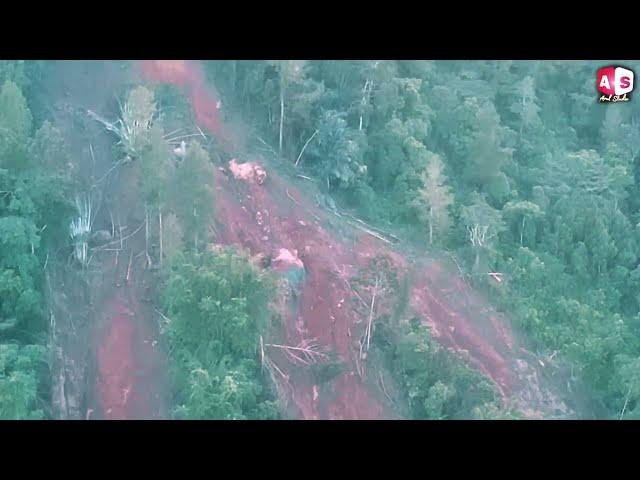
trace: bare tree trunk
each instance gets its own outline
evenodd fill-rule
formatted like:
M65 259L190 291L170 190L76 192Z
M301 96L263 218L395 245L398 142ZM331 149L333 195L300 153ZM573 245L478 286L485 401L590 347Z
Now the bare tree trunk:
M624 403L623 408L620 414L619 419L620 420L622 420L626 409L631 391L632 387L630 387Z
M133 247L130 251L130 257L127 269L126 278L125 278L127 283L130 279L131 271L133 256Z
M520 242L521 248L523 245L523 235L525 224L526 216L523 216L522 224L521 229L520 238Z
M197 230L194 229L194 247L196 252L197 252L198 240L198 234ZM197 208L194 205L193 214L194 218L197 218L198 216Z
M379 278L380 277L376 277L375 284L371 305L367 330L367 351L369 350L370 346L371 329L375 304L376 296L378 292Z
M524 122L524 117L521 118L520 126L520 130L519 134L521 140L522 139ZM522 114L524 115L525 102L525 98L523 96L522 101L522 106L523 110Z
M281 78L280 89L280 115L279 138L279 154L282 155L283 137L283 133L284 111L284 86Z
M148 245L149 229L148 227L149 225L148 206L145 202L145 253L147 260L148 264L149 262Z
M430 207L430 211L429 228L429 244L432 245L433 243L433 209L434 208Z
M237 60L232 60L232 90L235 95L236 90L237 76Z
M308 145L318 132L318 130L315 130L315 131L311 137L307 140L300 152L300 153L297 158L295 164L295 166L297 166L305 150Z
M162 211L161 206L158 207L159 211L159 240L160 258L159 263L160 261L160 265L162 268L163 260L163 238L162 217Z
M364 344L362 340L360 343L360 359L365 359L369 350L370 346L370 341L372 321L373 321L376 298L378 293L379 281L379 277L376 277L374 289L372 295L372 300L370 305L369 316L366 330L365 334L366 338L366 352L362 350L364 350Z
M361 107L362 109L359 118L359 130L361 131L363 127L363 113L362 111L367 103L369 90L370 88L370 81L368 80L367 79L363 88L363 94L361 102Z
M123 245L122 230L123 230L120 219L120 215L119 211L117 215L118 219L118 228L120 244L120 250L123 250Z

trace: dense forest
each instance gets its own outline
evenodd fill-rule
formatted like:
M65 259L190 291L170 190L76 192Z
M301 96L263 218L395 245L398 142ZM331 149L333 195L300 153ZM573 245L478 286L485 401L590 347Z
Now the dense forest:
M222 118L230 124L239 118L272 147L274 158L317 182L327 199L382 230L393 233L425 254L453 257L466 280L512 321L517 331L543 362L563 361L571 367L568 387L586 398L599 418L640 418L640 220L640 102L599 103L595 71L611 61L321 61L203 61L205 75L220 95ZM120 143L116 158L133 157L138 199L144 207L149 240L160 249L145 248L158 266L158 305L167 324L164 335L172 367L172 418L272 419L283 416L261 360L260 345L278 318L275 279L236 249L208 250L206 238L216 199L209 175L219 156L196 138L189 140L184 160L176 167L169 160L174 152L164 140L188 109L184 95L167 86L132 88L127 101L141 134ZM50 418L49 319L46 306L46 271L50 256L72 247L67 226L75 214L74 201L80 178L74 177L73 158L51 116L40 89L50 62L4 61L0 66L0 419ZM459 359L438 348L423 324L413 321L393 331L386 325L375 330L381 359L392 374L410 418L518 418L507 409L498 406L491 386Z
M298 61L253 62L209 62L208 71L233 108L242 109L279 148L283 156L302 165L326 182L328 191L380 225L405 229L426 249L441 248L455 253L479 286L483 284L535 344L536 350L565 355L575 366L574 374L586 380L591 394L610 417L618 417L625 406L625 418L633 417L638 400L638 312L640 192L637 181L640 170L639 103L599 104L594 75L603 62L571 61ZM492 279L486 272L501 272L506 280L502 289L491 289ZM302 158L298 155L311 136Z
M46 248L66 240L67 232L59 221L71 212L68 196L72 179L64 173L65 155L57 130L48 122L35 123L26 98L40 73L38 64L5 62L0 68L1 87L0 93L0 262L2 269L0 276L0 418L20 418L37 419L45 417L49 403L48 338L48 320L44 303L44 278L43 265L47 263Z

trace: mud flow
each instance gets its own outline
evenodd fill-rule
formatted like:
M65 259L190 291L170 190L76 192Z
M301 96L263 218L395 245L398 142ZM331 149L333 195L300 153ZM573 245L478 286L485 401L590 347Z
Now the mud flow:
M360 231L345 229L339 232L329 226L333 219L311 199L309 184L282 177L262 158L250 156L233 160L216 171L216 242L248 249L253 254L279 259L281 263L303 271L304 279L286 313L282 342L291 345L303 345L314 342L336 355L342 365L342 373L321 385L315 377L285 361L276 362L289 408L294 416L306 419L362 419L393 418L395 414L384 385L371 379L384 377L383 367L379 365L377 375L363 360L360 351L367 321L353 309L354 295L349 280L376 255L390 257L398 271L410 280L410 308L429 325L434 335L442 345L457 353L492 382L502 398L516 403L530 417L566 413L566 407L543 381L533 358L514 337L505 318L494 311L447 267L430 260L406 260L396 247ZM227 141L232 136L217 114L219 101L215 92L206 86L199 66L190 62L149 61L142 64L143 75L150 81L171 83L190 95L196 119L212 133ZM306 195L296 185L306 190Z
M540 374L534 358L514 336L506 319L491 309L483 298L474 294L449 266L431 259L409 259L402 248L342 220L316 204L312 182L278 173L278 168L259 156L247 154L237 131L222 122L220 115L221 98L206 82L199 64L188 61L143 61L124 79L114 75L113 86L90 73L79 80L104 95L101 103L93 97L92 109L107 111L108 98L119 85L139 79L152 83L169 83L179 88L190 100L198 127L217 138L231 160L215 167L216 219L210 240L213 244L232 245L245 249L286 280L289 290L281 302L283 324L277 331L277 343L303 349L311 348L338 366L333 375L321 375L276 349L267 353L272 378L288 416L303 419L387 419L400 417L393 401L393 382L383 366L363 354L363 344L373 326L365 313L372 300L358 299L350 282L376 257L385 256L410 286L408 308L428 325L436 339L489 379L504 400L516 403L527 416L536 417L566 412L566 408ZM109 177L97 222L98 226L109 231L118 228L127 242L112 241L92 259L90 279L92 321L84 336L96 354L89 357L88 390L81 416L92 419L126 419L167 418L170 401L167 373L168 363L153 306L154 278L144 257L144 213L125 167ZM108 136L94 131L95 138L102 138L102 146L93 143L94 177L98 178L113 165Z

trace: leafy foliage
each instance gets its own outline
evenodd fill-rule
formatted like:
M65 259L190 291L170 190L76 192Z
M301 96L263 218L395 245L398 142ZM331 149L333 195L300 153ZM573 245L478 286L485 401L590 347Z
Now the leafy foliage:
M46 350L42 345L30 345L22 346L14 344L0 344L0 419L11 420L22 420L43 419L44 413L38 402L37 394L39 381L38 375L44 362Z
M406 396L412 419L469 419L478 416L476 409L492 410L492 418L504 413L498 402L493 387L478 373L466 366L457 358L434 341L427 327L416 318L392 328L383 327L378 334L378 340L387 339L381 344L386 345L385 354L392 369L393 376Z
M43 275L42 266L49 247L61 240L66 242L67 236L66 224L60 219L67 218L71 208L66 196L68 181L58 173L65 160L64 146L55 127L48 123L41 126L32 139L32 116L20 87L8 78L0 90L0 419L36 419L45 417L47 399L43 397L43 385L47 384L48 370L44 343L47 336L46 324L43 313ZM12 78L20 77L19 72L13 71Z
M526 330L539 352L557 352L575 366L574 374L589 385L592 399L616 419L624 408L624 418L638 416L640 397L632 372L640 356L639 344L631 340L640 336L640 231L637 226L640 222L640 144L638 103L598 105L593 83L598 61L471 61L447 62L385 61L306 61L294 81L318 84L317 95L304 97L306 118L291 118L284 132L283 158L295 159L306 140L317 130L301 164L324 183L329 175L328 190L357 209L362 216L411 231L424 240L424 228L430 224L430 205L440 204L442 225L453 224L449 235L434 234L442 246L459 254L480 280L489 271L502 271L510 281L486 291ZM278 101L277 68L272 75L266 62L246 61L235 64L234 77L245 89L227 91L239 107L249 112L265 135L273 139L279 134L278 123L269 119ZM433 382L420 395L433 388L429 411L437 413L439 402L454 395L454 389ZM437 155L444 167L435 169L432 158ZM445 172L448 179L434 180ZM217 64L207 65L215 73Z
M6 80L0 89L0 167L24 168L28 159L27 152L27 140L30 134L32 123L32 117L26 101L19 87L10 80Z
M444 164L438 155L432 155L430 160L426 168L423 172L421 178L423 186L419 191L419 195L415 201L417 205L420 209L419 218L428 225L428 233L429 245L433 244L435 230L436 235L441 236L446 234L451 225L451 218L449 209L454 200L449 188L445 183L447 179L444 175Z
M207 226L212 214L214 205L213 170L207 151L198 143L192 140L187 146L187 153L181 165L177 168L169 186L171 202L170 208L176 215L182 228L185 244L192 243L197 248L198 235L202 233Z
M309 61L210 61L205 70L216 82L227 104L238 108L269 143L279 144L283 160L293 162L307 145L298 167L319 178L322 187L380 226L395 227L421 240L455 252L479 280L489 271L503 272L507 280L496 289L476 280L529 336L534 348L543 353L555 351L575 367L574 375L588 385L590 397L612 418L639 418L640 390L638 379L640 320L640 156L639 103L597 105L593 84L597 61ZM164 140L164 126L152 120L170 103L183 102L172 118L178 124L186 113L185 98L162 86L157 95L145 87L134 88L121 111L121 123L112 125L128 153L136 158L141 199L163 220L166 258L172 259L164 302L169 316L179 318L173 339L182 373L178 377L190 395L181 399L181 416L232 418L270 416L273 411L259 377L254 350L262 316L254 307L265 304L257 274L231 254L179 254L185 248L197 251L213 206L213 178L207 152L195 142L188 145L185 160L176 166ZM45 122L37 87L47 64L18 61L0 61L0 350L0 413L9 418L34 418L43 414L36 392L43 379L37 352L46 331L42 313L42 266L51 245L67 240L70 151L55 123ZM398 331L387 351L415 413L422 418L484 417L498 415L487 391L428 341L428 333L413 325ZM206 330L202 339L194 337L189 321ZM474 384L478 389L472 394L463 393Z
M170 321L167 336L174 361L177 397L175 417L193 419L253 419L276 418L278 414L277 405L272 399L261 374L258 351L259 335L267 326L271 316L269 303L272 281L246 259L230 250L215 253L209 251L174 257L171 267L167 270L161 302Z

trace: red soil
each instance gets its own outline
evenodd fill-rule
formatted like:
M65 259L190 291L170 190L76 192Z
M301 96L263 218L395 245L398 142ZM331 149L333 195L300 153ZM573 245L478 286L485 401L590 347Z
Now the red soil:
M166 388L167 380L166 357L161 345L156 316L149 301L153 275L144 265L145 233L143 228L134 233L135 226L139 226L145 217L138 204L136 184L137 178L128 171L121 171L111 191L113 202L108 209L118 213L118 218L130 233L117 257L114 251L96 252L93 265L99 265L100 274L93 285L98 311L105 312L97 319L94 339L98 346L97 366L98 370L96 415L91 418L120 419L157 419L166 417ZM101 306L102 299L106 300Z
M140 63L143 77L149 81L172 84L182 89L189 98L193 107L196 119L200 127L212 133L225 145L233 145L236 139L230 130L225 128L220 117L221 100L213 88L207 84L200 63L182 60L147 60Z
M354 419L377 418L383 415L383 408L365 389L363 383L355 373L352 360L353 346L350 337L354 319L349 307L350 295L345 283L349 272L356 260L355 256L329 235L317 222L308 220L309 215L302 208L293 210L291 201L285 200L278 206L275 192L283 192L288 188L288 193L300 203L304 199L295 189L286 186L279 178L271 178L262 186L252 182L240 180L218 173L216 177L217 186L216 207L221 243L234 244L249 249L252 254L278 252L282 249L297 253L306 270L306 279L296 310L286 318L286 341L292 346L304 339L313 339L337 353L352 369L337 379L327 393L314 394L314 384L307 378L296 377L291 371L292 365L281 364L280 368L290 374L294 392L292 399L300 417L305 419L326 418L349 418Z
M106 419L126 419L130 417L130 409L129 398L133 385L133 327L130 318L134 313L126 307L120 298L115 298L109 307L109 311L114 312L108 333L99 349L99 355L98 360L100 381L99 385L101 406Z
M201 72L197 69L196 65L184 60L149 60L141 62L143 73L148 79L170 84L183 88L194 85L198 86L202 84Z
M507 360L497 351L495 344L501 340L493 331L480 332L477 323L479 319L478 315L464 317L456 311L456 306L451 304L436 296L426 277L422 276L414 281L411 298L411 306L416 312L420 312L430 326L432 333L444 346L452 348L461 353L479 370L492 381L503 396L510 395L514 379L507 364Z
M119 290L104 310L109 312L107 321L99 335L101 339L98 351L98 388L100 407L99 415L108 420L150 419L162 417L159 379L162 377L162 361L156 335L147 323L152 317L143 313L138 303L126 294L124 290Z
M393 249L366 235L358 238L354 245L348 245L335 234L325 230L326 215L289 183L270 170L264 184L237 178L230 174L216 171L216 199L217 241L224 244L234 244L247 249L253 254L271 254L284 248L297 254L305 266L306 280L295 308L286 314L282 343L296 345L302 340L315 340L338 355L347 367L345 372L325 386L315 385L309 376L302 374L281 358L277 363L290 381L290 398L295 415L304 419L362 419L389 418L393 414L383 404L380 392L368 386L358 373L358 342L366 328L366 320L355 314L353 294L348 280L376 254L388 255L402 273L410 276L412 283L410 307L431 326L434 336L445 346L458 352L495 384L503 397L508 397L522 386L514 366L518 358L514 341L501 319L481 306L485 303L470 292L463 282L435 262L428 265L410 264ZM196 114L214 134L223 130L215 114L214 96L207 93L200 70L190 63L149 62L142 67L148 79L170 82L190 92L200 92L192 97Z

